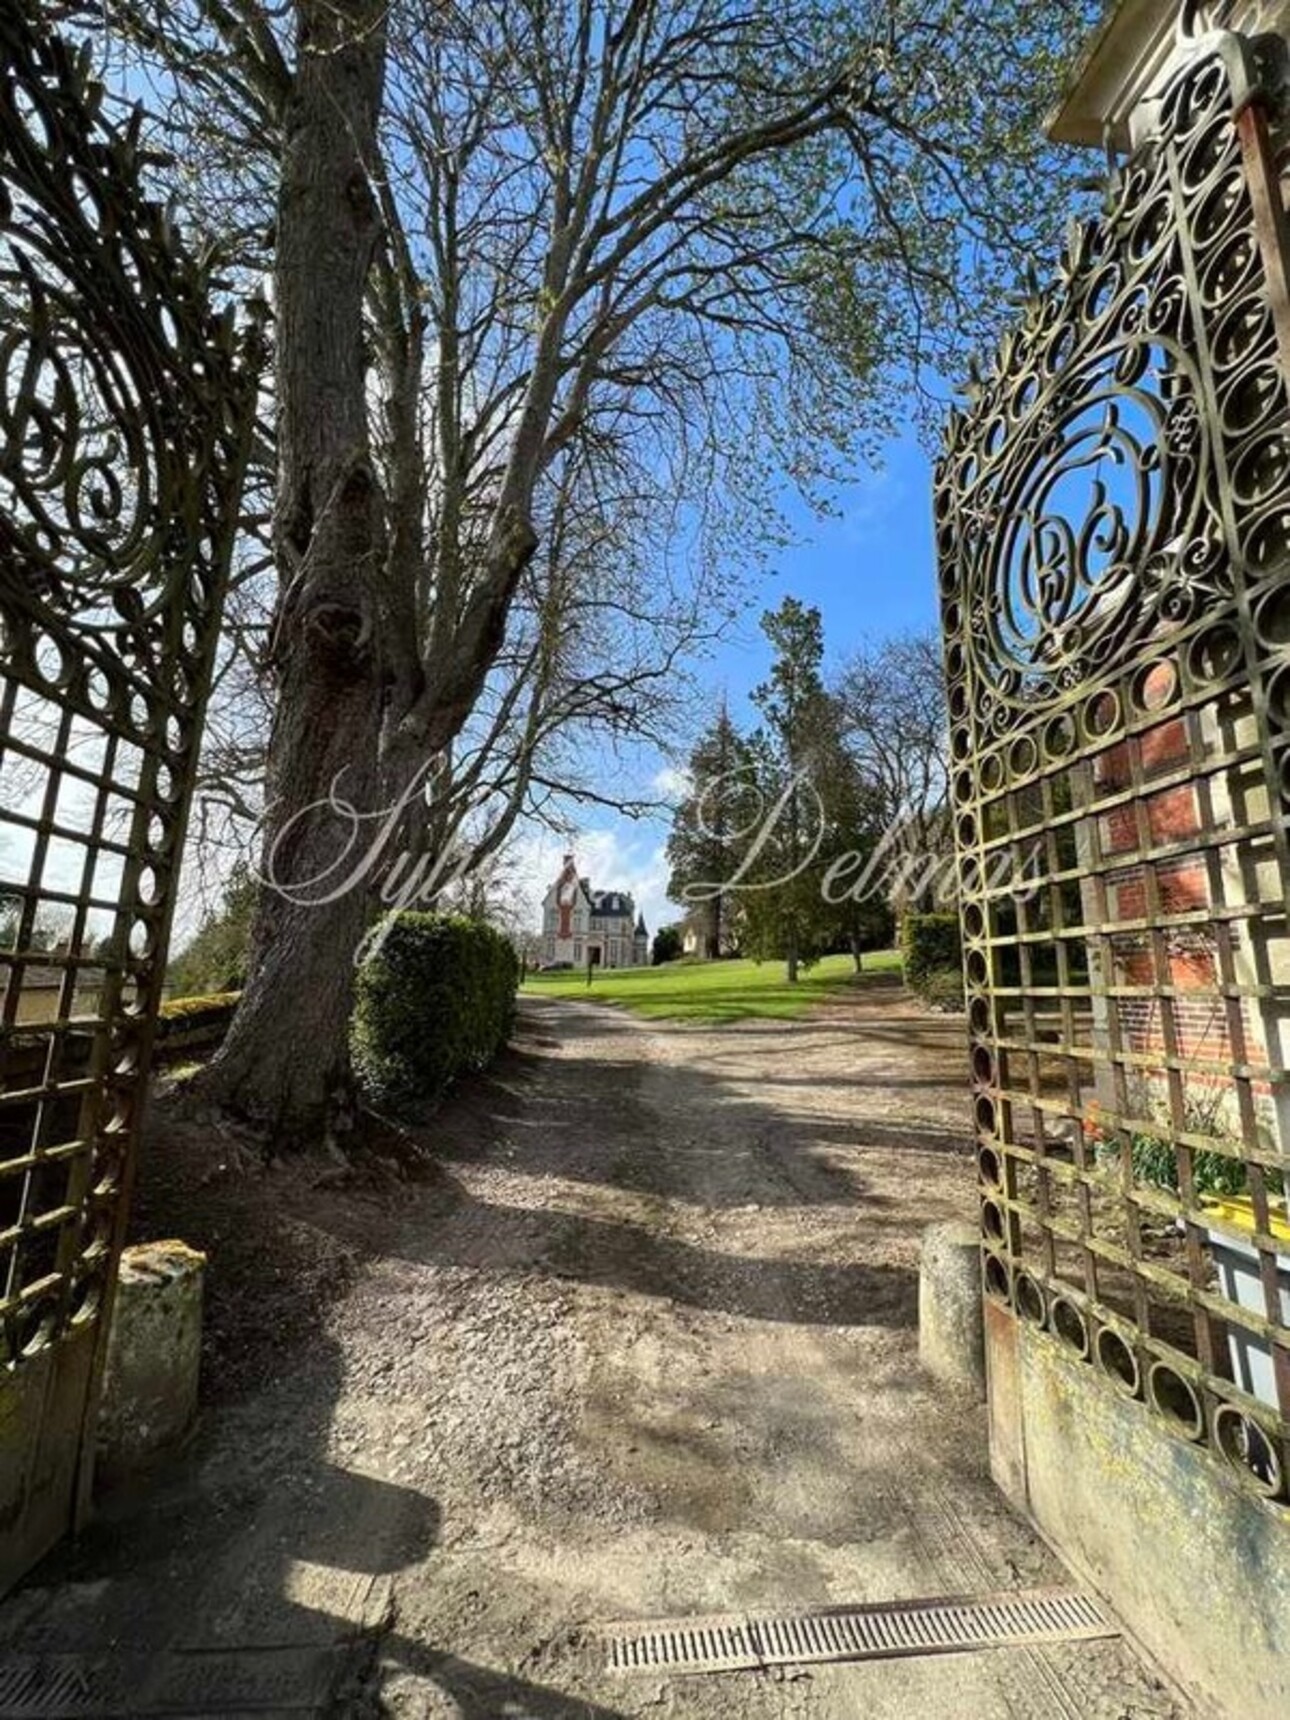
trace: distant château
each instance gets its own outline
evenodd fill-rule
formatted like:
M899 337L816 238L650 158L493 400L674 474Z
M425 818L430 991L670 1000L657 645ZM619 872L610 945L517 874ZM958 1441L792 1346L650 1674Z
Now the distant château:
M541 963L618 968L649 964L649 939L643 915L638 915L631 893L592 890L589 879L579 877L573 854L565 854L562 869L544 897Z

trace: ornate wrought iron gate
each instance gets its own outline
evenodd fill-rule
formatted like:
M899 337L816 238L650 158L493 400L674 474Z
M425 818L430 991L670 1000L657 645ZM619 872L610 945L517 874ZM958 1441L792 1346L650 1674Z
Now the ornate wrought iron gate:
M1112 175L1102 215L1074 232L1054 282L1034 298L948 430L935 495L981 1194L985 1294L1098 1369L1188 1440L1208 1445L1259 1493L1284 1500L1290 1463L1290 923L1290 435L1284 218L1277 175L1284 44L1223 34L1201 39L1161 95L1152 134Z
M92 1455L95 1388L126 1214L135 1136L167 948L173 896L254 401L254 369L228 318L209 313L207 276L141 189L138 125L111 126L85 62L37 23L37 8L6 6L0 32L0 981L0 1590L47 1548L83 1505Z

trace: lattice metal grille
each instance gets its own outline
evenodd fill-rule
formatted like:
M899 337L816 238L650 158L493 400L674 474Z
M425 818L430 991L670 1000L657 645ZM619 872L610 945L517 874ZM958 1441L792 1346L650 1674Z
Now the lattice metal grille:
M1092 1598L1075 1592L1050 1589L885 1603L793 1613L730 1614L616 1623L598 1631L610 1670L628 1673L672 1668L691 1673L929 1655L1020 1644L1080 1640L1119 1634Z
M47 1378L51 1349L97 1323L119 1248L136 1113L164 967L173 892L254 402L254 365L245 362L230 318L209 314L207 276L142 190L138 126L110 127L86 66L23 4L0 16L0 992L0 1421L10 1424L0 1518L22 1517L21 1493L66 1470L31 1431L47 1414L61 1417L59 1441L75 1445L88 1346L81 1344L77 1388ZM23 1400L22 1376L39 1362L43 1374Z
M1229 37L1207 37L1161 95L1157 132L1113 176L1103 215L1074 234L1054 284L1034 298L965 412L953 415L937 477L936 508L983 1216L985 1290L1090 1359L1189 1439L1212 1442L1260 1492L1284 1495L1290 1415L1290 1236L1284 1199L1290 1156L1290 943L1286 817L1290 799L1290 410L1273 300L1284 289L1281 205L1258 79L1281 88L1280 45Z

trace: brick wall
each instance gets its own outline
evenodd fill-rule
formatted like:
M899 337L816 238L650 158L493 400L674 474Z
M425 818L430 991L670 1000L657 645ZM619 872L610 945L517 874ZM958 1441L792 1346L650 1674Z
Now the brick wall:
M1212 932L1202 926L1165 929L1162 941L1145 929L1113 933L1104 947L1110 954L1109 984L1176 991L1171 1003L1174 1048L1180 1057L1219 1063L1230 1061L1234 1055L1225 1002L1214 994L1220 979ZM1204 912L1212 906L1207 863L1200 853L1185 853L1158 860L1138 860L1104 874L1106 913L1111 924L1149 921L1156 916ZM1200 807L1194 785L1183 782L1147 792L1097 815L1097 841L1104 858L1183 843L1201 833ZM1108 748L1093 766L1095 794L1100 799L1130 788L1134 780L1132 747L1140 757L1140 783L1175 770L1189 758L1185 722L1174 716L1133 739ZM1137 1054L1166 1053L1165 1008L1159 997L1118 998L1114 1005L1122 1048Z

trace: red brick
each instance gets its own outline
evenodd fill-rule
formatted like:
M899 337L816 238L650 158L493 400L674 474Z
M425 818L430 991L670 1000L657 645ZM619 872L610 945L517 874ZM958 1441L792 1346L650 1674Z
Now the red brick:
M1185 950L1172 952L1169 959L1170 982L1181 990L1199 990L1212 989L1215 983L1215 960L1211 952L1199 950Z
M1194 790L1191 785L1186 784L1150 796L1147 800L1147 821L1152 841L1156 843L1175 841L1195 834L1198 828L1198 815Z
M1145 775L1170 769L1187 760L1188 752L1186 728L1182 719L1173 718L1143 733L1140 739L1142 765Z
M1138 868L1107 879L1113 891L1114 914L1117 919L1124 920L1140 919L1146 915L1146 882L1142 869Z
M1162 908L1168 913L1180 913L1208 907L1210 902L1207 870L1203 861L1189 859L1160 866L1158 873L1158 881Z
M1111 854L1131 851L1137 847L1137 826L1135 813L1132 804L1114 808L1105 818L1102 838L1104 850Z

